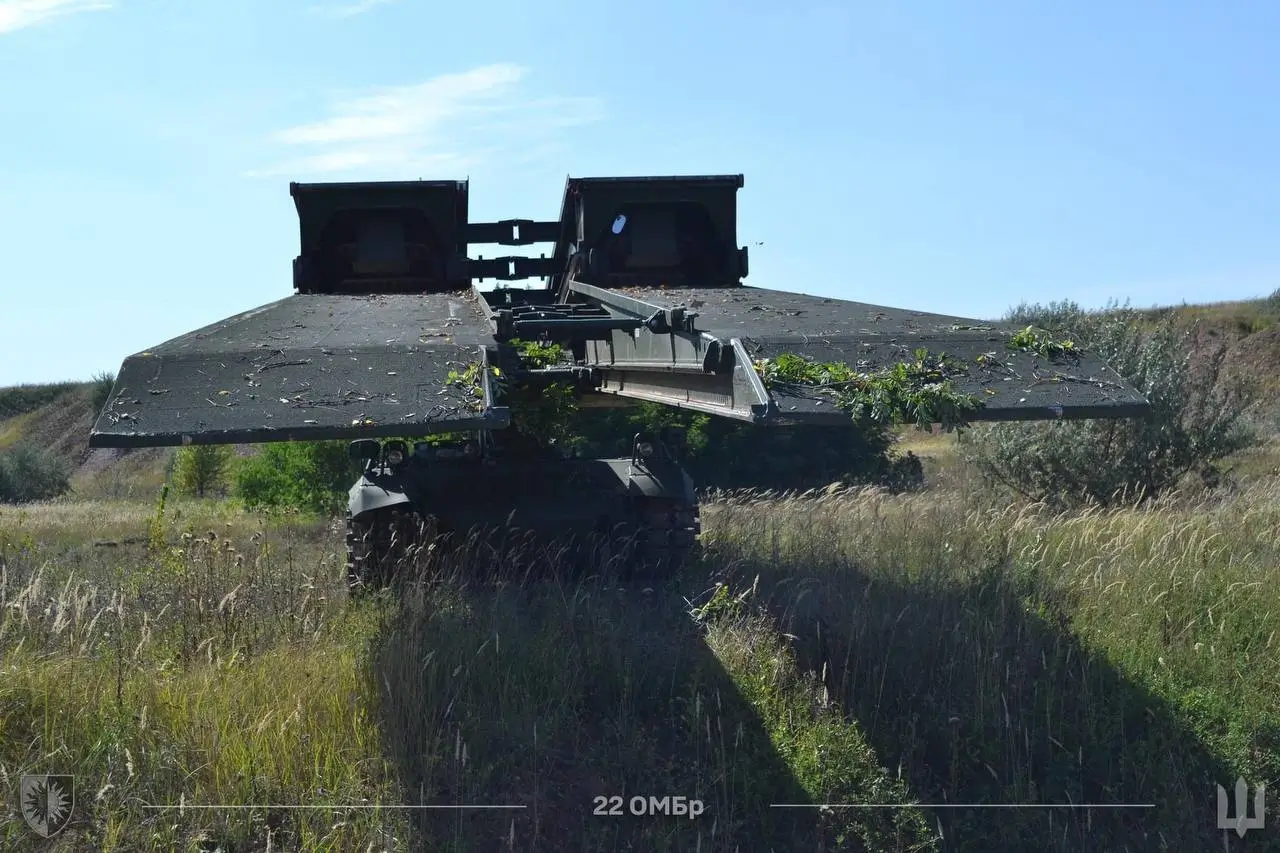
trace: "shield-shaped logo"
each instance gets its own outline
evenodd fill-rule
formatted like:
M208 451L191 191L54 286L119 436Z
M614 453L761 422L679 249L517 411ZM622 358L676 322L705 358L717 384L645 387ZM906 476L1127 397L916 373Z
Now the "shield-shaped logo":
M52 837L64 829L70 821L74 802L74 777L70 775L23 775L20 780L20 806L23 817L30 828L43 838Z

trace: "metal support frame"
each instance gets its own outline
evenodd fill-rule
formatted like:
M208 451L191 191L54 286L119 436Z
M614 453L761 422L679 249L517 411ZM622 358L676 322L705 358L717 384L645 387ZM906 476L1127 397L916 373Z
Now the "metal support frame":
M470 244L496 244L514 246L530 245L536 243L553 242L558 238L560 231L560 221L538 221L526 219L508 219L490 223L468 223L465 230L466 242Z
M571 279L567 282L569 292L591 299L601 304L633 315L644 320L644 326L657 335L677 331L693 332L696 313L687 311L683 306L667 308L644 302L615 291Z

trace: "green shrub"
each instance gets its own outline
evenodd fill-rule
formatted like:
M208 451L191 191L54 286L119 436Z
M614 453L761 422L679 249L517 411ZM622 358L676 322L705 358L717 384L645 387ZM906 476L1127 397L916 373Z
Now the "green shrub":
M1028 498L1060 506L1083 503L1105 504L1153 497L1175 485L1186 473L1197 472L1211 482L1220 474L1216 462L1253 442L1242 418L1252 401L1251 388L1238 377L1225 373L1220 356L1191 362L1190 330L1179 330L1170 316L1142 326L1138 312L1114 305L1101 312L1086 312L1070 301L1041 306L1019 305L1005 318L1012 322L1068 331L1147 397L1152 411L1144 418L982 426L960 437L968 457L988 480L1008 487Z
M0 501L12 503L23 503L50 499L63 494L70 488L69 476L70 472L66 463L51 452L25 442L17 445L0 455Z
M204 497L211 492L225 490L233 458L232 447L224 445L196 445L179 448L174 455L173 466L173 482L178 491L183 494Z
M235 470L233 492L247 507L287 508L320 513L333 513L345 506L347 493L360 474L360 464L348 458L348 443L343 441L322 442L290 442L265 445L255 456L242 460Z
M65 393L76 388L78 383L68 382L47 384L29 384L0 388L0 418L14 417L32 411L53 401Z
M101 413L109 400L114 386L115 376L110 370L94 374L91 381L91 399L95 418Z
M1021 327L1032 325L1044 330L1067 330L1079 335L1083 335L1088 324L1096 321L1102 314L1089 315L1080 308L1078 304L1070 300L1062 300L1044 304L1023 302L1009 310L1004 317L1004 322ZM1155 309L1145 313L1155 319L1169 315L1168 309ZM1110 310L1117 310L1113 305Z

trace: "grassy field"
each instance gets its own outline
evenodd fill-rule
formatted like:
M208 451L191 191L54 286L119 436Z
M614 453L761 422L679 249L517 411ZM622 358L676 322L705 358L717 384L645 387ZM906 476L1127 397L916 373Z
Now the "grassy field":
M341 530L316 519L246 515L216 503L84 499L0 511L0 785L12 791L23 773L74 772L78 788L74 825L46 843L28 832L9 797L0 842L5 850L960 850L1218 850L1215 786L1237 778L1280 784L1280 481L1256 458L1242 486L1219 495L1184 495L1144 508L1064 514L994 503L971 485L947 438L912 438L911 449L948 475L927 492L902 497L854 490L797 496L714 496L707 504L701 562L665 586L621 584L605 569L590 579L555 578L555 553L535 554L545 571L518 575L498 549L477 546L418 567L418 580L400 593L351 602L342 588ZM629 815L631 796L698 798L706 808L698 818ZM1151 809L980 809L915 807L912 803L1154 803ZM1278 830L1232 840L1232 849L1277 849ZM403 804L522 806L507 810L405 810ZM773 808L775 804L882 803L900 808ZM596 797L623 796L622 816L595 815Z
M1244 335L1254 334L1273 327L1280 321L1280 297L1274 297L1268 300L1244 300L1192 305L1169 306L1146 309L1141 313L1149 320L1157 320L1167 316L1173 316L1186 325L1197 323L1207 324L1219 329Z

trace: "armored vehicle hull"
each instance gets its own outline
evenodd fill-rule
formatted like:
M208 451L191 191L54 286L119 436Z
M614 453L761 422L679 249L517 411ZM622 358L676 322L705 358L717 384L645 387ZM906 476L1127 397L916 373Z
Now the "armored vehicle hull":
M551 453L496 451L475 440L445 444L418 443L412 452L396 441L380 449L371 443L365 472L350 492L348 519L348 576L352 586L385 584L409 550L431 542L438 536L466 536L477 532L487 537L500 537L509 531L560 550L561 555L611 559L616 570L670 572L683 563L701 531L694 482L677 462L677 450L659 436L635 435L631 457L596 459L560 458Z

